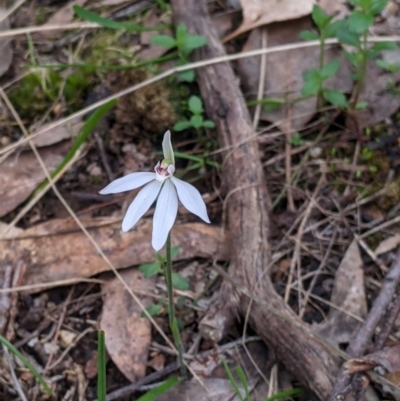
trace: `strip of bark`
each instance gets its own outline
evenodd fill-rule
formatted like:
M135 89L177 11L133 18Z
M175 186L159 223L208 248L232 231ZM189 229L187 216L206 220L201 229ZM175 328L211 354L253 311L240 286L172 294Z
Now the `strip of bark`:
M254 138L254 134L249 114L231 67L228 63L220 63L198 70L198 82L208 115L216 123L220 147L235 147L224 154L223 173L224 181L229 197L227 203L228 223L232 241L229 274L258 297L264 300L289 319L294 320L298 318L276 293L266 268L270 261L270 251L268 239L269 220L268 213L269 200L257 142ZM295 327L276 315L266 311L262 306L252 303L249 323L268 345L272 346L283 363L305 385L313 391L322 399L326 399L332 388L333 379L338 370L337 360L324 346L314 340L298 326ZM207 36L208 45L195 52L196 59L206 59L225 55L224 49L207 13L205 0L171 0L176 25L184 23L191 34ZM226 311L238 311L243 317L249 305L249 298L229 291L232 287L225 285L221 298L227 305L220 303L213 311L214 317L210 316L207 322L216 321L223 333L223 322L228 321L232 314Z

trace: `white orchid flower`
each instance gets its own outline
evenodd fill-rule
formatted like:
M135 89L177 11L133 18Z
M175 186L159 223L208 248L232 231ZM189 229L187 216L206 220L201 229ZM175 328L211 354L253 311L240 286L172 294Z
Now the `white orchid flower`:
M173 176L175 169L175 162L173 150L171 142L171 133L167 130L162 143L164 159L155 166L155 173L147 172L140 172L129 174L112 182L99 192L102 194L112 194L132 190L140 187L147 183L140 191L130 205L122 222L122 230L126 232L133 228L138 221L146 212L151 206L158 196L153 222L152 243L153 248L158 251L164 246L168 235L176 219L178 207L178 198L186 209L199 217L206 222L210 224L205 204L198 190L193 186Z

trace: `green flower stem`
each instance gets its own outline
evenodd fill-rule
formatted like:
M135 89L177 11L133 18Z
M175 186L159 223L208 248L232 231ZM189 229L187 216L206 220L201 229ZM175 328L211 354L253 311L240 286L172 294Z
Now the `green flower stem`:
M322 31L321 34L320 45L319 64L319 70L321 71L324 65L325 51L325 35ZM319 89L317 96L317 105L318 109L321 109L324 105L324 100L322 88Z
M169 233L167 238L166 245L166 262L165 275L168 297L168 305L169 323L173 338L178 351L178 361L182 378L186 378L187 373L186 371L186 367L183 360L183 346L176 317L175 312L175 308L173 296L172 270L171 251L171 234Z
M364 82L367 68L368 58L368 32L364 32L363 37L362 43L362 47L360 50L363 56L362 61L361 69L357 72L359 73L358 79L355 90L353 101L351 104L351 109L353 112L356 108L361 92Z

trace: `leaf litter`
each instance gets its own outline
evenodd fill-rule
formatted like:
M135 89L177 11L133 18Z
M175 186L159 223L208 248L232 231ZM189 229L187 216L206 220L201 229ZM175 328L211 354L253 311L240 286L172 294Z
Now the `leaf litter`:
M69 218L57 218L60 206L49 192L37 207L48 212L35 219L33 210L21 224L0 241L0 282L10 283L6 265L24 265L20 284L30 287L28 291L17 293L18 307L11 314L8 293L2 292L1 304L8 319L14 312L16 342L40 367L45 367L52 351L57 364L47 374L61 377L55 387L62 397L71 389L90 399L94 399L96 368L95 332L99 319L108 339L110 382L114 388L127 386L154 371L161 372L175 360L163 347L159 337L117 280L107 273L108 268L84 235ZM292 155L293 163L300 171L293 181L295 212L287 212L285 196L273 213L278 224L272 229L271 248L276 265L271 269L277 291L283 294L290 261L283 256L293 251L290 235L298 229L297 219L314 190L320 174L328 174L329 183L316 198L302 240L300 273L306 286L310 284L309 278L319 269L303 319L313 325L314 329L335 344L347 344L360 324L355 317L364 318L367 312L366 299L377 295L374 285L381 276L381 271L358 247L349 232L367 231L396 216L399 194L395 166L389 164L383 150L396 147L397 141L370 148L372 152L383 151L376 158L351 161L354 154L354 139L342 119L314 146L314 132L307 126L317 113L316 100L307 100L273 111L262 110L259 130L265 130L264 121L276 123L292 117L291 130L298 131L297 142L306 141L320 150L315 157L301 164L299 160L305 149ZM111 124L98 136L104 145L103 155L93 139L88 142L88 152L60 181L60 188L97 242L141 299L149 306L165 292L163 281L157 277L143 280L135 265L154 262L155 256L149 245L151 222L147 219L134 231L121 235L120 222L125 197L98 200L96 192L107 183L106 164L117 175L153 165L154 134L172 126L180 111L172 106L186 96L162 85L154 85L120 100L115 111L107 117ZM184 340L191 357L190 366L204 378L204 385L218 399L225 400L235 395L220 365L221 348L202 340L196 344L197 324L212 300L220 281L210 269L211 261L229 261L229 235L218 226L223 206L214 198L208 205L216 224L211 227L189 221L187 215L181 215L182 223L174 227L173 242L180 248L175 260L175 267L190 284L190 291L176 291L176 296L185 298L190 307L182 310ZM242 2L244 21L230 37L248 32L244 46L233 41L228 46L238 52L261 48L261 28L267 32L267 47L297 42L300 30L311 28L310 14L312 2L297 2L295 7L272 7L263 1ZM303 72L318 65L318 47L268 54L263 97L295 98L300 93ZM37 182L44 178L42 171L33 167L35 160L27 150L10 156L2 162L0 179L5 180L0 198L1 205L9 205L0 227L7 228L17 207L27 199ZM362 98L369 101L369 110L357 113L361 126L366 128L383 121L385 129L393 130L397 120L387 121L399 110L398 98L386 88L392 77L371 65ZM279 133L267 134L260 143L267 166L266 174L272 195L275 199L286 184L284 174L285 141ZM92 93L99 82L114 92L153 75L152 69L135 72L96 72L87 90ZM78 119L75 126L65 126L35 140L42 153L57 158L81 123ZM237 62L240 78L247 101L256 99L260 69L260 56ZM377 236L367 236L368 245L387 263L399 245L394 231L383 227ZM340 73L328 82L332 88L350 94L353 88L350 69L337 46L327 50L327 59L340 58ZM205 399L207 395L195 380L184 383L167 396L179 399ZM147 48L151 34L124 36L114 45L123 47L123 41L139 44L138 58ZM257 388L261 382L241 353L240 358L229 361L232 368L239 365L245 368L251 388ZM184 151L195 152L204 145L189 145L199 139L193 131L175 135ZM203 192L213 192L220 181L217 172L197 182ZM395 347L390 347L376 358L367 356L360 363L373 361L386 369ZM82 55L70 36L58 56L63 62L72 58L72 48ZM154 25L167 18L161 10L153 8L146 15L145 24ZM321 1L320 6L340 16L347 11L344 2L329 3ZM253 356L263 356L256 364L270 374L266 349L257 349ZM237 25L235 12L227 15L221 36ZM14 128L0 126L1 134L13 141L18 137ZM33 378L21 373L20 380L30 388L34 388ZM53 345L57 319L69 328L60 330ZM167 332L166 313L162 313L156 318ZM380 206L379 217L375 220L369 203ZM380 133L372 128L371 143L379 143ZM377 173L371 172L371 163L376 163L381 160ZM62 284L83 280L89 282L63 286L57 283L61 280ZM40 284L53 282L56 288L44 289ZM63 23L71 21L71 14L63 14ZM345 186L350 187L350 195L341 196ZM15 60L5 58L8 71ZM295 311L297 307L294 297L288 301ZM199 357L204 350L211 350L207 357ZM366 193L372 200L360 203ZM156 57L156 52L143 58ZM358 171L362 178L355 182ZM393 52L384 57L397 56ZM101 50L106 55L109 47ZM286 373L280 368L280 377Z

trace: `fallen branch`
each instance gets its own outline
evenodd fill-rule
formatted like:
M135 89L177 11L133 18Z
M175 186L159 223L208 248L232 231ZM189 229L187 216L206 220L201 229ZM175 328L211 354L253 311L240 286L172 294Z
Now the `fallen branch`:
M198 70L198 81L208 115L216 124L220 147L233 149L224 153L223 171L224 183L228 194L227 205L228 227L231 234L231 258L229 274L256 296L264 300L287 318L283 319L276 314L270 313L257 303L252 304L249 319L250 324L266 343L274 348L279 358L296 377L323 400L328 396L332 388L333 379L338 370L337 360L323 345L316 341L302 329L300 325L290 325L287 320L298 320L298 318L275 291L267 270L270 262L270 252L268 239L269 219L269 200L257 142L255 138L248 111L232 70L228 63L221 63ZM193 0L172 0L175 24L184 23L192 34L205 35L209 44L195 53L198 60L224 56L224 50L208 15L205 1ZM202 323L202 332L215 339L221 338L227 330L228 323L232 323L237 312L244 317L250 304L248 297L236 292L230 284L225 281L218 298L218 302Z

